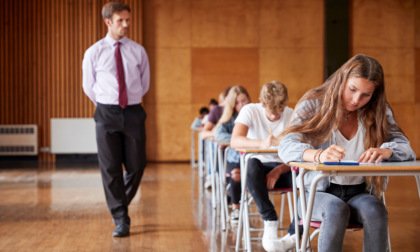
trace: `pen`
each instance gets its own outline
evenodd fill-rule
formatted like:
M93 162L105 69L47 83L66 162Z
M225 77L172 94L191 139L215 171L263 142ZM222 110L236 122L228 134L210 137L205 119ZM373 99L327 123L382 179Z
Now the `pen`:
M333 142L333 144L337 145L336 135L334 129L332 132ZM341 160L340 158L337 162L338 162L339 165L341 161Z

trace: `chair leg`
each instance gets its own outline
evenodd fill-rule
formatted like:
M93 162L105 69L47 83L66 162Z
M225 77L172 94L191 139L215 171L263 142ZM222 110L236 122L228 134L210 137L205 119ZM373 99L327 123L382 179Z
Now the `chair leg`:
M281 197L282 198L281 201L280 217L279 223L282 224L283 224L283 220L284 208L285 200L285 196L283 193Z
M289 211L289 215L291 222L293 219L293 214L292 199L292 192L288 192L287 194L288 202Z

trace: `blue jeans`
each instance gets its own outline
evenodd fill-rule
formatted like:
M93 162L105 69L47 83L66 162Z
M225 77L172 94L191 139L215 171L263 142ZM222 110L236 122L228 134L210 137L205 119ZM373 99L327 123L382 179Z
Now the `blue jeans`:
M318 241L318 252L327 252L342 251L344 237L347 225L350 223L358 223L363 225L364 238L363 243L363 252L381 252L386 251L387 243L388 214L385 205L376 196L366 193L364 184L352 186L343 186L333 184L324 192L316 192L312 215L312 220L322 222L320 229ZM299 213L301 211L299 202ZM306 195L308 198L308 191Z

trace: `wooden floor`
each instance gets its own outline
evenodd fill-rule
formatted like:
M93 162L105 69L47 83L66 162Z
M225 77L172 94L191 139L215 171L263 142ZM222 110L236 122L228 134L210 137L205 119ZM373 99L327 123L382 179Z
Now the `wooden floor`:
M219 216L211 207L211 191L201 189L195 169L191 169L189 164L166 164L150 164L147 168L139 192L129 208L132 224L130 238L115 238L111 236L114 226L106 206L100 175L97 165L62 165L58 167L51 165L0 165L0 251L234 251L236 232L234 227L225 232L220 231ZM390 224L392 251L420 251L420 241L418 227L420 223L420 203L414 177L392 177L386 193ZM362 251L362 231L346 233L344 251ZM253 251L263 251L260 242L253 242ZM259 216L252 219L252 225L258 225ZM279 208L280 199L276 198L276 207ZM286 213L285 226L290 222ZM316 252L316 241L312 247Z

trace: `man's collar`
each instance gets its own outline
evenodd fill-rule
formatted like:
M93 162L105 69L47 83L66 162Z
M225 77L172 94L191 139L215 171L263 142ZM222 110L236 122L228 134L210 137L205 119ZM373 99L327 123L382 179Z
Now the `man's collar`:
M114 46L117 41L121 43L122 44L126 44L128 42L128 38L124 37L122 39L118 40L113 39L108 33L105 38L106 41L109 45Z

